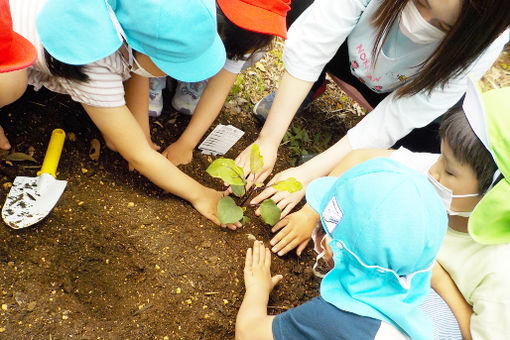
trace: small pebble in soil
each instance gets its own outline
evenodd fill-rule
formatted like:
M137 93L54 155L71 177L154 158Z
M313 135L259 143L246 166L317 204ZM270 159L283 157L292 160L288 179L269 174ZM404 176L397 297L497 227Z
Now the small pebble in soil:
M176 288L176 294L180 294L181 292L181 288L177 287L179 288Z
M12 187L12 183L10 182L6 182L2 184L2 186L4 190L8 190Z
M128 202L127 206L130 207L134 207L135 203L134 205L134 202Z
M160 266L156 264L155 267L156 270L160 270Z
M89 170L85 168L81 168L81 172L84 174L86 174L88 171Z

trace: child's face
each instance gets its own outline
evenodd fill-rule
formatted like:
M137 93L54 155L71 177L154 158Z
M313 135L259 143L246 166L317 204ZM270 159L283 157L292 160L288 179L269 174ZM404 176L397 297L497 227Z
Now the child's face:
M441 142L441 154L437 162L432 165L429 171L432 176L441 184L452 191L454 195L462 195L478 193L478 182L476 174L470 165L461 163L456 159L450 146L443 139ZM453 198L450 209L454 211L472 211L476 205L481 200L482 195L478 196L472 197Z

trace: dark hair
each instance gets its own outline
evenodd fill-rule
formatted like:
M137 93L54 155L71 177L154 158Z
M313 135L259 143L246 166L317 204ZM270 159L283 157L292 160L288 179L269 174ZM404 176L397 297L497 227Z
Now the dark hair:
M64 63L56 59L49 54L45 48L44 51L45 60L51 73L56 76L62 77L67 79L80 81L85 82L89 80L89 78L83 71L86 65L72 65Z
M240 27L231 22L223 13L217 5L218 28L218 32L222 40L226 50L227 58L234 60L244 60L246 59L245 55L249 52L253 53L256 51L266 49L270 49L274 36L269 34L255 32Z
M494 174L497 169L497 166L490 153L481 142L472 129L461 106L462 100L447 111L439 128L439 135L441 139L449 145L453 152L454 156L460 163L469 165L475 171L478 181L478 191L482 194L486 192L492 182Z
M510 26L510 0L462 0L462 6L458 19L437 48L423 64L419 65L420 74L396 91L397 96L401 97L415 94L423 90L430 92L438 86L444 87L450 79L461 74L504 30ZM414 0L385 0L381 5L372 19L375 26L379 28L372 53L376 61L390 30L398 19L402 11L408 2Z

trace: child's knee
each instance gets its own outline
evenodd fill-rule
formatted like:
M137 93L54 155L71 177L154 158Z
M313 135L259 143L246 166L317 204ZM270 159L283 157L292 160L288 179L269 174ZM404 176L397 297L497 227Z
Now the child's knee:
M27 85L27 73L25 69L21 70L15 71L10 72L0 73L0 108L15 101L22 96L26 89Z

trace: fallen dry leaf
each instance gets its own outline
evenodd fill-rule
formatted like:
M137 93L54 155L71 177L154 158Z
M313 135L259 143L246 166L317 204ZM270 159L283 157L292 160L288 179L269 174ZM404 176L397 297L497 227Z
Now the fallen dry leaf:
M32 162L37 163L37 161L31 156L27 154L19 152L15 152L6 156L6 160L13 162L31 161Z

